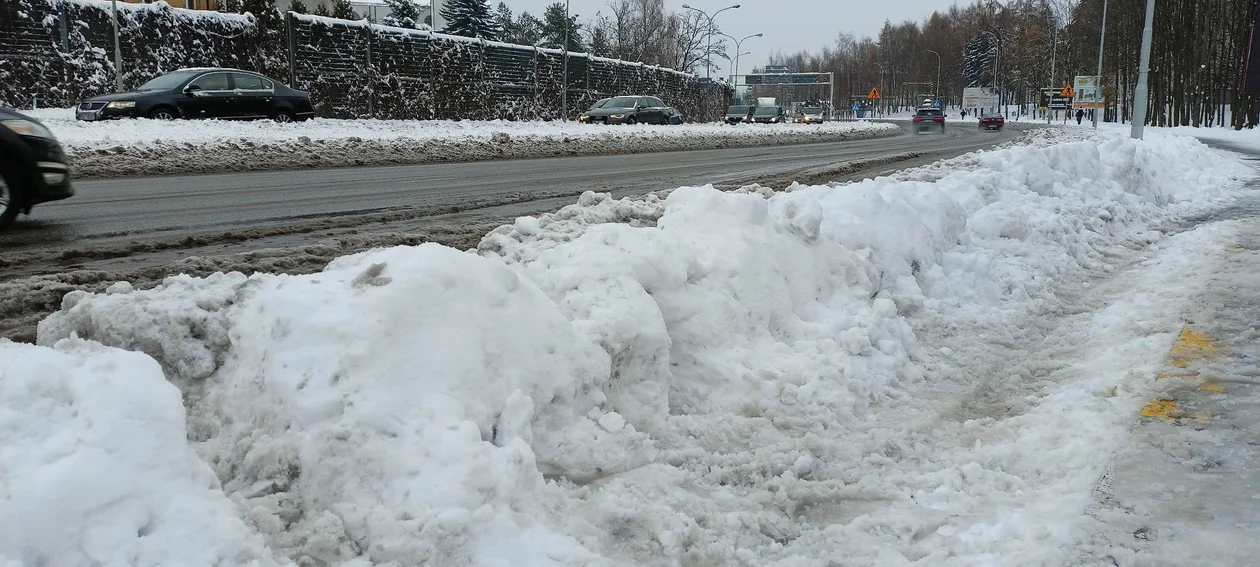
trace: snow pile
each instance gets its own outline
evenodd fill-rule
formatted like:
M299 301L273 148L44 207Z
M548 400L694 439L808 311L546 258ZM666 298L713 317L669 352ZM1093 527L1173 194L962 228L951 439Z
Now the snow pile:
M57 342L54 348L36 348L0 341L0 487L0 564L31 565L276 565L260 537L241 522L238 509L225 496L210 468L189 448L179 390L164 380L161 370L150 357L71 338Z
M1010 446L981 464L925 462L917 472L892 472L915 464L904 448L923 433L903 430L899 412L930 384L959 377L932 374L937 355L922 346L912 322L976 318L989 311L1006 318L1063 304L1054 282L1106 271L1109 253L1159 238L1150 228L1226 197L1247 168L1191 139L1159 135L1140 143L1112 136L1080 141L1080 133L1039 133L1029 145L963 157L950 172L937 168L843 186L795 187L781 194L754 187L731 193L690 186L661 197L616 200L592 193L555 214L520 219L487 235L474 255L431 245L378 250L338 259L319 275L173 278L156 290L68 295L62 309L39 326L42 345L75 335L154 356L184 393L191 443L275 554L304 563L539 565L643 564L808 565L851 557L888 566L925 556L1018 565L1025 544L1001 544L1015 524L1001 523L1030 498L1043 508L1081 483L1064 481L1062 467ZM879 501L919 511L892 519L863 513ZM1048 527L1021 540L1068 538L1076 531ZM968 534L968 522L947 526L952 512L993 529ZM46 347L14 347L16 353L41 353Z
M356 120L320 119L292 124L207 120L194 123L140 119L96 122L74 121L72 109L52 109L28 112L45 123L65 147L77 177L122 177L148 175L294 169L314 167L340 167L647 152L807 143L879 137L901 133L901 128L893 124L865 122L836 122L820 125L741 125L736 127L718 124L603 126L556 122ZM191 151L199 159L188 160Z

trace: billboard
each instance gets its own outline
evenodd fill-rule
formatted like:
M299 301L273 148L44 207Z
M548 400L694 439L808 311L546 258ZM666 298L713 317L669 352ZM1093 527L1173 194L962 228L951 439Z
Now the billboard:
M1061 95L1061 89L1055 89L1047 88L1041 90L1038 106L1040 110L1068 110L1071 106L1071 99Z
M1096 76L1076 76L1074 80L1074 85L1075 97L1072 104L1073 108L1089 109L1096 108L1104 108L1105 102L1102 91Z
M996 108L998 105L998 96L995 88L989 87L972 87L963 89L962 108Z
M1253 0L1251 12L1250 28L1246 38L1244 49L1242 88L1243 94L1260 94L1260 29L1260 0Z

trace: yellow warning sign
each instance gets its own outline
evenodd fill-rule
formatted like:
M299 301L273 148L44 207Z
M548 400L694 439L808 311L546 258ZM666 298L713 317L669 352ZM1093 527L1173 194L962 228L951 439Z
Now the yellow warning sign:
M1060 92L1060 97L1071 98L1075 98L1075 92L1070 83L1069 84L1065 84L1065 86Z
M880 93L877 87L873 87L870 91L868 95L868 100L881 100L882 98Z

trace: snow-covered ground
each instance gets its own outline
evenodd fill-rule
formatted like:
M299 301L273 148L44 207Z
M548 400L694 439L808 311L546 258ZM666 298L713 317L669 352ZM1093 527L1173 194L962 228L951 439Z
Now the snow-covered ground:
M792 144L876 137L900 133L896 125L867 122L836 122L820 125L754 125L692 124L665 126L643 125L610 127L558 122L349 120L321 118L295 124L278 124L268 121L164 121L141 119L94 122L75 121L72 108L24 111L45 123L66 148L77 177L123 177L145 175L296 169L524 158L587 154L635 153L724 147Z
M471 254L434 245L381 249L338 259L319 275L178 277L144 292L120 283L103 295L74 292L40 328L39 346L6 344L0 352L0 479L0 521L0 558L27 564L133 563L213 565L271 561L342 565L1057 565L1106 553L1109 541L1096 520L1096 483L1121 447L1185 312L1174 291L1142 287L1161 273L1161 254L1195 255L1195 248L1169 239L1191 216L1224 207L1246 193L1252 168L1189 137L1154 131L1143 142L1074 128L1035 130L1025 146L993 150L855 184L725 193L706 187L679 188L664 198L614 199L593 193L555 214L523 219L490 233Z

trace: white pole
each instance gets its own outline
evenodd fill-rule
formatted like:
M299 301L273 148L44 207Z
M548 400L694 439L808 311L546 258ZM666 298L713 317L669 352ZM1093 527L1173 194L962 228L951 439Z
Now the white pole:
M1155 0L1147 0L1146 15L1141 47L1140 66L1139 76L1135 93L1135 104L1133 117L1131 125L1131 138L1136 139L1142 139L1148 101L1148 80L1151 48L1153 32L1153 22L1155 6Z
M570 18L569 14L570 4L570 0L566 0L565 9L565 27L564 42L562 48L564 50L562 80L562 120L567 122L568 118L567 94L568 88L568 70L569 52L568 47L570 28Z
M119 34L119 24L117 10L117 0L112 0L111 5L113 30L114 50L114 58L116 78L115 82L116 92L123 92L121 52Z
M1104 0L1102 23L1100 34L1100 41L1095 89L1093 123L1093 128L1098 129L1100 117L1101 112L1098 104L1099 100L1104 98L1102 95L1102 80L1103 58L1105 41L1108 1Z
M441 32L446 28L447 23L441 13L445 0L431 0L430 7L432 27L432 30L436 32Z

